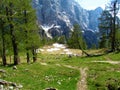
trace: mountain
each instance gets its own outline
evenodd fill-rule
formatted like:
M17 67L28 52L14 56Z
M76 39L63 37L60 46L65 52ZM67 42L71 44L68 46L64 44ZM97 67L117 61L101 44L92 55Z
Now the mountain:
M93 30L98 30L98 23L99 23L98 19L100 16L102 12L103 11L101 7L99 7L94 10L92 10L88 11L89 15L89 23L88 28L89 28Z
M79 24L82 28L84 31L84 36L86 39L87 41L87 37L89 37L96 42L97 41L96 34L93 32L98 31L98 18L100 15L102 11L102 8L98 7L97 9L88 11L84 9L74 0L33 0L33 7L36 9L37 13L38 22L41 28L42 27L44 29L48 37L51 38L57 36L66 35L64 36L69 37L69 32L73 29L73 25L75 24ZM93 34L95 34L90 37L91 33Z

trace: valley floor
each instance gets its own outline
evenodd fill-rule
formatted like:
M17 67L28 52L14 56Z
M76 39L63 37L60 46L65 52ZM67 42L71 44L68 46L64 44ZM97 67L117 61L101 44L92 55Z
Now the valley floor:
M55 54L39 53L38 57L38 61L35 63L26 64L25 61L25 57L22 57L22 62L20 65L16 66L17 68L18 69L13 69L13 66L9 65L5 67L1 66L0 67L0 71L3 70L6 72L0 72L0 81L3 80L5 80L9 82L14 82L18 85L22 85L22 88L19 90L50 90L50 88L53 89L51 88L58 90L119 90L120 88L120 55L118 52L117 54L113 53L107 55L92 57L86 57L72 56L60 54ZM8 86L3 86L6 87Z

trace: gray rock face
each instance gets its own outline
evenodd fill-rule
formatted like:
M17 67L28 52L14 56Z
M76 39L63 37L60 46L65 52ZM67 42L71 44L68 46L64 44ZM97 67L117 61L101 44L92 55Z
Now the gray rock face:
M98 29L98 18L100 15L102 11L102 9L100 7L94 10L88 11L84 9L74 0L33 0L33 6L36 10L37 12L38 22L45 31L46 32L48 37L50 37L58 35L60 36L61 35L69 36L69 31L72 30L74 24L78 24L82 27L84 31L88 31L89 29L93 31L99 30Z
M99 7L94 10L88 11L89 13L89 23L88 28L89 28L95 31L96 30L98 30L98 22L99 24L98 19L99 18L102 12L103 11L101 7Z

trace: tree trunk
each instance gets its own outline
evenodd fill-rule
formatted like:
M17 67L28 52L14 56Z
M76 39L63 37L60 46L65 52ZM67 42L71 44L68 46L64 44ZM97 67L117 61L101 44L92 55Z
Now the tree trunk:
M13 17L12 4L11 2L10 4L10 8L9 10L7 6L6 9L6 16L8 16L8 20L10 24L9 25L10 29L10 33L12 42L14 57L14 65L18 65L19 63L18 49L17 42L16 44L16 39L15 35L14 28L13 24L11 23L13 20L12 15ZM9 13L8 14L8 12L9 12ZM10 17L9 18L9 16L10 16Z
M7 65L6 58L6 53L5 40L5 35L4 37L5 33L4 28L4 23L1 19L1 26L0 24L1 28L2 40L2 61L4 66Z
M27 63L30 63L30 57L28 49L26 49L26 53L27 59Z
M117 10L116 6L117 2L115 0L113 7L113 22L112 35L112 43L111 48L113 52L116 50L116 44L115 46L116 40L116 10Z
M2 34L2 58L4 67L6 64L7 66L6 57L6 52L5 41L4 34ZM3 30L2 30L3 32L5 31Z
M32 49L33 58L33 62L36 62L37 60L37 55L35 49Z
M12 33L14 33L13 28L14 28L12 24L10 24L10 33L12 38L10 39L12 39L12 43L14 56L14 65L18 65L19 63L18 48L16 41L15 35Z
M117 36L115 36L116 32L115 28L116 30L115 25L115 17L114 15L113 22L113 26L112 33L112 37L111 48L114 53L115 49L115 39L116 41L115 37Z
M77 41L79 45L79 49L81 49L83 55L84 54L87 56L92 56L83 50L79 41ZM78 40L78 39L77 38L77 40Z
M25 41L26 45L26 51L27 63L30 63L30 59L29 50L27 46L28 42L27 40L28 36L28 34L27 36L28 32L29 31L25 30L26 42ZM27 13L25 9L24 12L24 16L25 20L24 18L25 24L27 24Z
M6 53L5 40L4 35L2 35L2 43L3 41L2 46L2 57L4 67L6 64L7 66L6 57Z

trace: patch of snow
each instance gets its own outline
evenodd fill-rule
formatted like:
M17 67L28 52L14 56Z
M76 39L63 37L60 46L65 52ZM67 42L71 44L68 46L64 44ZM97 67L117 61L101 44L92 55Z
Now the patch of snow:
M52 24L53 25L41 25L42 28L45 32L48 37L52 39L52 37L48 31L52 28L61 28L61 26Z
M64 44L55 43L51 46L43 47L43 49L40 48L39 50L38 48L36 52L38 53L43 52L49 52L47 53L52 52L54 52L59 51L61 55L62 54L66 55L64 54L68 55L72 55L76 56L78 55L72 52L68 49L66 47Z
M57 51L61 49L58 48L52 48L53 51Z
M64 49L65 53L66 52L70 51L68 49Z
M52 45L56 48L67 48L64 46L66 45L55 43Z
M65 12L64 14L63 12L63 15L58 15L59 19L60 19L66 22L66 24L68 27L72 26L68 17Z
M59 54L63 55L66 53L63 52Z
M58 51L61 49L57 48L51 48L46 50L49 52Z
M48 31L50 31L48 30L54 27L54 24L50 25L52 26L45 25L41 25L41 26L45 32L48 37L52 39L52 37L49 33Z
M83 23L84 27L88 28L87 27L89 26L85 23Z
M47 49L47 52L53 52L53 50L51 49Z
M70 52L66 52L67 55L72 55L74 53Z
M37 48L36 53L39 53L45 51L44 49L38 49Z
M40 51L44 51L44 49L37 49Z
M96 33L96 31L91 29L86 29L83 31L89 31L93 33Z
M53 27L57 28L61 28L61 26L57 25Z
M86 32L82 30L82 33Z

